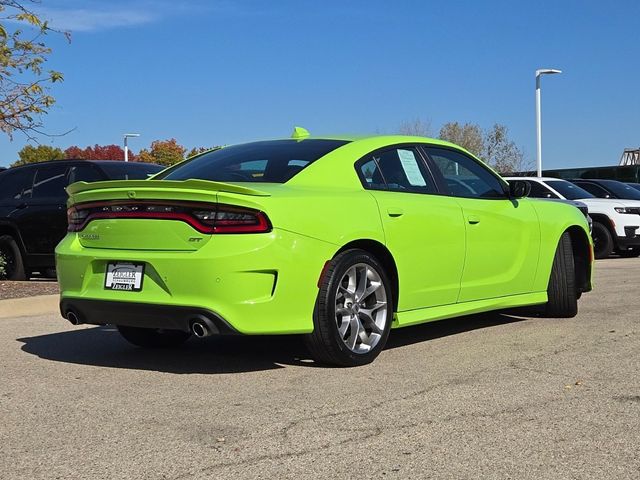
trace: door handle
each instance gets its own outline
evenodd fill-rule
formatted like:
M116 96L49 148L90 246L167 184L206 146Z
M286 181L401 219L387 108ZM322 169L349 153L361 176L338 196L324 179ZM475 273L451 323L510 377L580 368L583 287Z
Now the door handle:
M470 215L466 218L468 218L468 223L473 225L476 224L480 223L480 219L478 216L474 215Z
M394 207L391 207L387 209L387 212L390 217L397 217L402 216L404 212L403 209Z

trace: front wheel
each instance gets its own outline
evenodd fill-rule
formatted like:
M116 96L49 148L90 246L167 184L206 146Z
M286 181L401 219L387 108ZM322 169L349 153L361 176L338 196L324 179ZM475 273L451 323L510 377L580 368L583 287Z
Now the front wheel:
M592 235L594 246L594 257L597 259L601 259L608 258L612 253L614 245L613 238L608 228L603 224L599 222L593 222Z
M306 344L314 359L320 363L342 366L358 366L372 362L385 346L391 326L393 311L393 305L390 284L383 267L374 256L364 250L354 249L340 253L331 261L322 278L314 314L314 331L306 337Z
M119 333L129 342L136 346L148 348L166 348L178 346L187 341L192 334L180 330L162 329L145 328L125 326L117 326Z
M545 312L546 316L550 317L569 318L577 315L578 307L577 303L578 297L573 250L572 246L571 237L567 231L561 237L555 253L552 269L547 291L548 295L548 301L546 305Z

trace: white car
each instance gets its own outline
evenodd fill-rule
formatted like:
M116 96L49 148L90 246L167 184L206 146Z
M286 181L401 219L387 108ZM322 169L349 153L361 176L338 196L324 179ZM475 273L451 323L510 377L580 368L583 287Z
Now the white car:
M608 257L613 251L625 256L640 256L640 201L635 200L607 199L598 198L580 187L568 181L556 178L544 177L507 177L506 180L523 180L528 182L532 188L529 197L536 198L577 200L587 205L589 214L593 221L592 234L594 245L594 254L597 259Z

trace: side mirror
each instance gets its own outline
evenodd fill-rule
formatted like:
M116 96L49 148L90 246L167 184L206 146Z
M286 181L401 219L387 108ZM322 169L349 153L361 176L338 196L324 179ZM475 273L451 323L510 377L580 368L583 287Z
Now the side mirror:
M528 182L519 180L516 180L509 182L509 197L516 199L526 197L528 196L531 190L531 186Z

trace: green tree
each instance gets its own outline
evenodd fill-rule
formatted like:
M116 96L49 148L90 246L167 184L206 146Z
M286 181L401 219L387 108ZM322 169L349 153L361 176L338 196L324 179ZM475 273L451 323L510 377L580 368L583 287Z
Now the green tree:
M219 146L215 146L213 147L195 147L190 150L186 153L185 158L189 158L196 155L212 150L214 150L220 148Z
M162 141L158 140L152 142L150 149L142 149L138 155L138 161L142 162L153 163L169 166L179 162L183 161L185 157L186 148L181 145L174 139L171 139Z
M464 148L476 156L481 157L483 150L484 142L482 129L478 125L470 123L461 124L457 122L448 122L443 125L440 130L439 137L440 139L448 141Z
M46 145L41 145L35 146L31 145L27 145L18 152L19 159L10 166L15 166L46 161L65 159L65 152L59 148Z
M69 33L51 29L46 22L20 2L12 0L0 0L0 130L12 138L15 131L23 132L28 138L33 138L34 134L41 134L42 117L56 101L50 94L50 85L63 80L61 72L44 69L44 65L51 50L43 41L45 36L51 32L62 33L69 39Z

